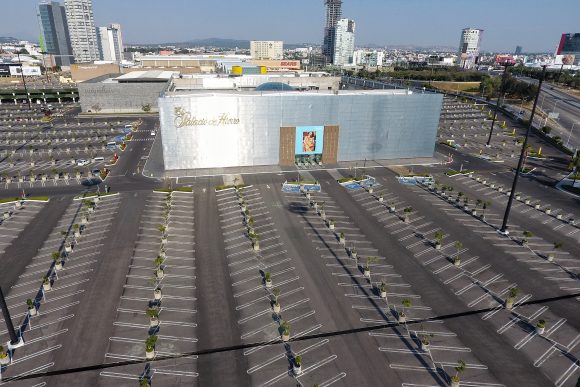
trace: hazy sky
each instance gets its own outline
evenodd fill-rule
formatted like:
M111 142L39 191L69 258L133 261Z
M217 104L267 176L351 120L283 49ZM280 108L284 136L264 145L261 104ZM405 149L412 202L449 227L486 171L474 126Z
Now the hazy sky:
M481 46L483 50L512 51L520 44L527 52L554 51L562 32L580 32L580 0L344 0L343 15L356 21L356 45L371 43L385 46L408 44L420 46L444 45L458 47L461 28L470 26L485 30ZM213 37L242 39L283 40L290 43L305 42L321 42L323 33L324 13L323 0L109 0L93 0L96 26L115 22L122 24L125 43L154 43ZM12 36L25 39L37 40L39 32L36 16L37 0L0 0L0 36Z

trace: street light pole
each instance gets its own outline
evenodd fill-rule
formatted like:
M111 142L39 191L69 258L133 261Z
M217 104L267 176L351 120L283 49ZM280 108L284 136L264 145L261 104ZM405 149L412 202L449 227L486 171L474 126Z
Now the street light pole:
M19 340L15 332L14 326L12 322L8 308L1 287L0 288L0 309L2 309L3 314L4 318L10 338L10 344L15 345L19 342Z
M22 63L20 59L20 53L18 50L17 54L18 60L20 64L20 72L22 80L26 95L26 97L30 111L32 109L30 100L27 87L24 76L23 71L23 67Z
M555 109L559 100L556 100L552 109L551 113L555 113ZM549 116L550 113L548 112L546 116L545 122L544 123L544 127L545 125L546 127L547 123Z
M486 146L489 147L490 145L491 140L497 115L499 108L500 104L500 100L504 92L506 79L507 79L508 69L510 65L507 61L504 65L505 67L504 74L503 74L501 83L500 90L496 104L496 106L489 135L488 140Z
M566 147L570 146L569 145L569 142L575 125L576 124L578 123L576 121L574 124L573 122L571 129L566 143Z
M541 77L539 82L538 89L537 93L535 97L530 119L528 125L525 138L522 147L521 152L511 190L508 202L506 208L503 221L501 228L499 232L505 235L509 234L508 233L507 228L507 223L509 218L511 207L516 190L518 180L523 163L525 153L526 153L527 144L532 125L535 112L542 84L544 80L545 75L547 66L544 64Z

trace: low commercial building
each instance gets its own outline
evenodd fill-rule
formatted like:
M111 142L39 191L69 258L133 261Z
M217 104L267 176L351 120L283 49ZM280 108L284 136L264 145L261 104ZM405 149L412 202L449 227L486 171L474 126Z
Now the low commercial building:
M442 94L418 93L407 90L324 90L298 91L286 83L280 82L263 83L252 90L237 88L223 89L186 88L181 79L173 79L158 100L164 168L169 175L187 175L194 169L251 166L292 166L299 160L306 158L318 160L327 165L345 161L404 158L432 157L442 101Z
M160 93L168 86L168 82L175 73L167 71L136 71L126 74L107 74L78 84L81 107L83 113L103 114L112 113L133 113L154 112L158 110L157 104Z

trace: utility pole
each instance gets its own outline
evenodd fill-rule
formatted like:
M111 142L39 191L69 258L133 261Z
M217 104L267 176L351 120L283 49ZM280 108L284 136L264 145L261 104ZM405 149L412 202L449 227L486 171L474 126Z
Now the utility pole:
M501 83L500 90L497 100L496 105L495 111L493 117L490 131L488 139L486 146L489 147L490 145L491 140L497 115L500 105L500 101L505 89L505 84L507 77L508 73L508 69L510 65L507 61L504 64L505 68Z
M24 76L23 71L23 67L22 63L20 59L20 51L18 51L17 54L18 60L20 64L20 72L23 84L25 91L29 109L32 110L30 99L27 87Z
M542 84L544 80L545 75L547 66L543 64L543 69L541 77L539 82L538 89L537 93L535 97L530 119L528 123L526 134L522 147L521 152L511 190L508 202L506 208L503 221L501 228L499 232L504 235L508 235L509 233L507 230L507 223L509 218L511 207L516 190L518 180L521 170L525 154L529 136L531 129L536 108Z

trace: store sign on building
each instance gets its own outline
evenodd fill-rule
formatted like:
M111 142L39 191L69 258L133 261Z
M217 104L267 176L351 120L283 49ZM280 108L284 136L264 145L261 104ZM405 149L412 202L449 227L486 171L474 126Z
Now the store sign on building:
M219 126L236 125L240 123L240 119L235 117L231 117L228 113L222 113L216 116L210 117L199 117L192 115L192 113L186 110L182 107L174 107L174 124L176 128L186 127L191 126Z

